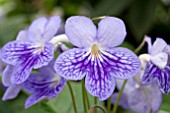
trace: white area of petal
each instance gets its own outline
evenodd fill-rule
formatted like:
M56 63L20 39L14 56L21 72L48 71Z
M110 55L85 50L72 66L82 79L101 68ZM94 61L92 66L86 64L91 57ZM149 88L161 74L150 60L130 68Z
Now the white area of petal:
M155 56L151 58L151 62L158 67L158 68L163 69L166 67L168 60L168 54L162 52L160 53Z

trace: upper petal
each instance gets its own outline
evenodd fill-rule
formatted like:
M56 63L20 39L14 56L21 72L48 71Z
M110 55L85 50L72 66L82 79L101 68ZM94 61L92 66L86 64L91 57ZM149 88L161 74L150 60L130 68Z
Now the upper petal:
M88 57L90 53L87 53L84 49L74 48L76 49L71 49L66 51L59 55L59 56L56 60L55 65L54 63L54 68L59 75L67 79L76 80L80 80L85 76L87 72L86 67L87 69L87 65L89 61Z
M99 22L98 26L97 39L101 46L103 46L105 48L111 48L119 45L123 42L126 35L126 29L123 21L117 18L113 17L108 17L103 19Z
M65 25L65 32L67 36L72 44L78 47L89 47L93 44L96 39L96 28L92 21L88 18L83 16L73 16L69 18L68 18Z
M21 30L18 34L16 40L18 40L22 41L27 40L26 33L28 32L25 30Z
M140 61L136 55L131 51L125 48L123 48L119 47L119 48L110 49L105 51L101 51L101 56L103 60L103 65L104 63L109 70L110 70L110 74L115 77L119 79L126 79L132 77L138 73L141 65Z
M39 18L33 21L28 30L27 35L28 40L30 40L32 42L37 42L42 40L42 38L41 38L44 32L45 27L48 20L46 19L48 18L42 17Z
M151 62L158 67L158 68L163 69L165 68L168 62L168 54L164 53L165 52L160 52L160 53L156 55L153 57L151 57Z
M152 43L151 42L151 38L147 36L145 36L145 41L147 42L148 46L148 53L151 54Z
M155 55L163 51L164 49L167 45L167 44L164 40L160 38L156 38L155 42L154 42L152 47L151 48L151 55Z
M53 39L53 37L57 32L59 29L61 22L61 18L58 16L53 16L49 18L45 26L43 34L43 39L44 37L45 42L48 42L52 37Z

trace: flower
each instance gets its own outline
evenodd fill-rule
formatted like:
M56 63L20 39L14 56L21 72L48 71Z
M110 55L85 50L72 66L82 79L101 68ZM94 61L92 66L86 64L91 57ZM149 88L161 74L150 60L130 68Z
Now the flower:
M39 18L34 21L31 25L27 31L25 30L19 32L18 36L16 41L13 41L6 44L2 49L2 53L1 55L2 61L8 64L15 66L15 70L12 74L11 79L12 84L20 84L24 82L29 76L30 74L32 69L37 69L48 64L53 58L54 52L54 47L52 43L50 43L50 41L56 33L58 30L60 26L61 20L59 16L53 16L48 19L44 17Z
M149 84L155 81L157 81L158 85L159 85L160 89L162 92L167 94L170 90L170 65L169 67L170 61L170 47L164 40L160 38L156 38L156 40L153 44L152 46L150 37L146 37L146 40L149 46L148 45L148 50L149 54L145 55L143 55L139 56L143 59L148 59L146 60L145 61L146 67L143 76L141 77L142 79L142 84L144 85Z
M100 21L98 25L98 30L90 19L86 17L82 16L74 16L67 19L65 26L65 31L66 35L71 43L79 48L70 49L60 54L55 63L54 67L57 73L63 77L67 79L74 80L82 80L85 76L85 86L87 90L91 95L96 96L102 101L107 99L112 94L115 87L115 78L122 79L126 79L133 76L137 73L140 68L140 62L137 56L131 51L125 48L121 47L114 47L120 45L123 41L126 35L125 25L124 25L123 21L117 18L113 17L108 17Z
M55 72L53 68L54 62L54 60L53 60L49 63L50 64L39 69L40 73L31 73L30 77L21 85L23 89L31 94L32 95L28 97L25 104L25 108L27 108L35 104L41 100L45 98L53 98L57 96L62 90L64 87L66 83L66 80L62 77L61 77Z
M162 101L162 94L160 90L159 89L158 85L155 83L146 86L142 86L139 80L136 81L135 78L138 77L141 75L139 73L139 76L138 75L133 78L128 79L128 80L123 91L122 96L119 102L119 106L120 104L124 109L128 109L133 111L137 113L148 113L152 112L153 113L157 113L161 105ZM117 80L117 88L120 90L123 83L123 80ZM111 98L112 98L112 103L115 103L118 93L114 93Z

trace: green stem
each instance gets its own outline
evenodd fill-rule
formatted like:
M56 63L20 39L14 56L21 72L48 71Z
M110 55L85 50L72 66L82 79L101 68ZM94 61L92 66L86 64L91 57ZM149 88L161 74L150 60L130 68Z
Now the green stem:
M84 78L82 81L82 93L83 103L84 109L84 113L88 112L87 111L86 108L87 110L86 105L86 98L85 91L84 82Z
M143 47L145 43L145 37L144 37L142 42L141 43L134 51L134 53L138 54L139 52Z
M70 83L69 82L68 80L67 83L67 84L69 88L72 100L74 109L74 112L77 113L77 110L75 100L72 88Z
M94 97L94 105L98 106L97 105L97 97ZM97 113L97 110L95 110L95 113Z
M118 97L116 99L115 105L114 103L113 113L116 113L117 111L119 101L122 95L123 90L126 84L127 80L124 80L123 84L118 94Z
M104 112L102 113L106 113L106 112L101 106L95 105L93 107L92 106L88 112L89 113L94 113L94 110L95 112L97 108L101 110L102 111Z
M106 18L108 16L101 16L99 17L95 17L91 19L92 21L99 20Z
M107 101L107 113L110 113L111 105L111 97L109 97Z
M90 108L90 104L87 92L85 89L86 100L88 108L89 110Z

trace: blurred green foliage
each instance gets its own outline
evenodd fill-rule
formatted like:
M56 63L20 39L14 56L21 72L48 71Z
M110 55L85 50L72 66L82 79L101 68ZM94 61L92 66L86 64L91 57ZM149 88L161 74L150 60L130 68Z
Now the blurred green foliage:
M115 16L120 18L124 20L128 33L126 38L126 42L125 42L120 46L124 46L133 50L141 41L145 34L151 36L153 39L157 37L161 37L165 39L169 43L168 37L170 37L170 0L0 0L0 48L6 43L11 40L15 40L18 32L22 29L26 29L33 20L38 17L43 16L60 15L64 21L69 17L75 15L83 15L87 16L91 18L101 16ZM0 113L18 113L18 111L22 113L50 113L57 112L62 113L67 112L72 113L73 111L70 95L68 93L68 88L66 87L62 93L55 99L50 100L46 102L39 103L32 107L27 110L24 110L24 103L27 96L21 92L17 99L5 102L0 101ZM170 103L170 94L164 97L162 107L161 105L161 110L168 112L170 112L169 101ZM78 103L81 103L79 106L80 113L82 109L81 101L81 94L80 97L76 94ZM74 89L76 93L80 93L80 88L73 83L73 84L76 89ZM0 90L0 96L2 96L4 91L2 87ZM49 111L48 106L52 107L54 111ZM62 108L62 106L66 106L66 108Z

